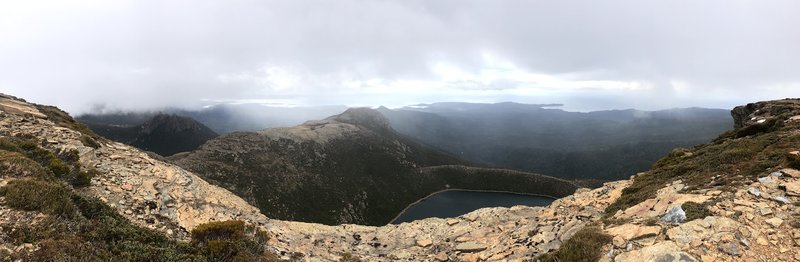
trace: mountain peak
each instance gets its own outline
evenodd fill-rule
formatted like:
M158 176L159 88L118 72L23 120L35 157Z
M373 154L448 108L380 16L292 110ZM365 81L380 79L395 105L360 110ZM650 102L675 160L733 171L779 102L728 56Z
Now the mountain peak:
M159 113L152 118L141 125L143 133L150 133L157 129L169 130L173 132L200 131L207 131L208 128L203 125L192 118L179 116L174 114L167 114Z
M381 113L377 110L369 108L363 107L361 108L349 108L344 112L338 115L331 117L331 119L341 122L365 127L378 130L389 130L390 128L389 120Z

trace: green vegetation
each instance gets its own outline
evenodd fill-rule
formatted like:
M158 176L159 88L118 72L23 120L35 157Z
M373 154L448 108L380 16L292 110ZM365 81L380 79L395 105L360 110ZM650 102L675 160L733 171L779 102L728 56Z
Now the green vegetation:
M160 233L134 225L98 199L84 196L74 191L62 182L52 180L48 181L36 179L17 179L0 189L0 194L5 197L5 204L12 208L29 211L37 211L50 215L42 221L17 228L12 232L10 241L15 244L32 243L41 247L31 254L19 254L24 261L107 261L115 260L136 261L151 261L155 258L163 258L163 261L204 261L195 247L170 240Z
M81 136L80 140L84 146L86 146L91 147L96 149L100 147L101 145L93 138L89 136L85 135Z
M602 229L596 226L586 226L580 230L571 238L562 244L559 249L550 252L540 256L535 259L536 261L549 262L567 261L582 262L590 262L599 260L603 252L603 247L611 242L612 237L604 233Z
M18 152L12 152L0 149L0 174L4 174L6 176L31 177L47 177L50 171L41 166L41 165L22 154Z
M623 210L650 198L654 198L657 191L673 181L682 180L688 191L704 188L719 188L723 190L755 181L757 177L769 173L770 169L783 165L791 166L799 160L786 152L795 151L800 141L800 134L780 131L794 129L800 127L797 123L784 123L785 116L774 117L780 121L767 121L756 128L750 126L738 129L722 135L712 143L698 146L691 149L677 149L654 164L651 170L642 175L636 177L632 185L623 190L623 195L606 209L606 217L612 216L619 210Z
M204 255L212 261L274 261L278 259L275 256L265 250L265 243L269 239L265 232L257 229L254 226L246 225L243 221L233 220L231 221L211 222L200 225L191 231L192 243L201 248Z
M691 202L686 202L681 206L684 211L686 215L686 221L690 221L698 219L703 219L708 216L712 215L708 209L708 205L699 203Z
M48 169L50 174L58 177L67 175L71 172L71 168L61 159L55 154L39 146L35 138L24 136L18 136L16 137L4 137L0 138L0 149L23 154L31 160ZM74 161L70 164L77 165L77 157L68 153L63 155Z
M79 153L75 150L64 151L56 154L39 146L40 143L34 138L30 136L17 136L15 137L0 137L0 168L6 176L29 177L34 176L49 179L59 179L68 182L72 185L77 187L81 187L89 185L93 176L97 175L97 171L93 169L82 169L79 162Z

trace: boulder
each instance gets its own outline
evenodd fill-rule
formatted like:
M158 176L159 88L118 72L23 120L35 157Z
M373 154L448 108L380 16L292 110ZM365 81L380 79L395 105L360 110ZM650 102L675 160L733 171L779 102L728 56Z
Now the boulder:
M431 245L432 244L432 240L428 239L425 239L421 240L417 240L416 242L417 246L423 247L427 247Z
M486 245L474 242L463 242L465 243L460 243L456 245L455 250L458 251L466 253L479 252L487 249Z
M782 225L784 221L782 219L778 218L771 218L766 220L765 221L765 222L777 228L781 226Z
M800 196L800 180L796 180L796 181L784 183L783 186L784 186L786 190L786 194L789 195L796 196Z
M740 256L740 247L736 243L728 242L723 242L718 245L718 250L726 254L733 256Z
M673 206L661 219L661 221L672 223L682 223L685 221L686 217L685 211L683 210L681 206Z

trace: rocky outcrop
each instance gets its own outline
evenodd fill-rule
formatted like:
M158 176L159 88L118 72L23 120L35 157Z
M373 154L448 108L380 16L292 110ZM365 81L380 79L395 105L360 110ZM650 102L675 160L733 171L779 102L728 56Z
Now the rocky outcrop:
M734 128L739 128L744 127L746 123L751 120L747 117L757 110L758 105L751 103L743 106L738 106L731 110L731 115L734 120Z
M768 101L746 104L748 105L738 106L731 110L731 115L734 120L734 128L740 128L756 124L760 124L765 122L767 118L778 115L793 112L792 116L797 115L800 110L800 100L796 99L785 99L783 100Z

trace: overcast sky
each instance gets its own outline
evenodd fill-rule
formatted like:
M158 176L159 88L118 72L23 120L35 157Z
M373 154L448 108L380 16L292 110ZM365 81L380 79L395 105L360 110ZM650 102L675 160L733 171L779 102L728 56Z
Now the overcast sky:
M424 0L414 1L350 0L320 1L292 0L282 1L242 0L70 1L0 0L0 91L40 103L54 104L75 114L95 109L150 109L168 106L195 107L224 102L254 102L296 105L344 104L397 106L442 101L552 103L565 103L567 109L584 110L616 108L653 109L694 106L728 108L745 102L800 96L800 1L731 0L709 1L512 1Z

